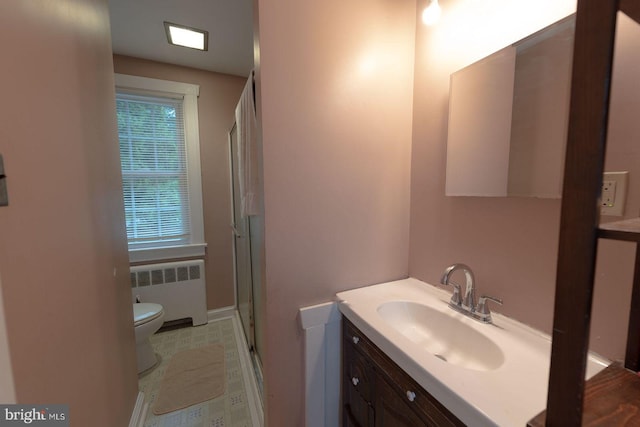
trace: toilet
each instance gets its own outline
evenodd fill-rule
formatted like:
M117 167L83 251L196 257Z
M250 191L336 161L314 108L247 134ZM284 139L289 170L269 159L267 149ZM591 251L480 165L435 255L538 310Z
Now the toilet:
M153 303L133 303L135 337L136 341L137 358L138 374L153 367L157 362L157 357L154 352L149 341L149 337L157 331L162 326L165 315L162 305Z

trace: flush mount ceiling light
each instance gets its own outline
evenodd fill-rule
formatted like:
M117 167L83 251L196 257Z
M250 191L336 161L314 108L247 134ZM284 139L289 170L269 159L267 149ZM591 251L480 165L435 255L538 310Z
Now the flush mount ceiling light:
M438 3L438 0L430 0L429 6L425 8L422 14L422 19L423 23L430 26L436 24L440 17L441 13L441 9Z
M198 29L168 22L164 22L167 39L170 44L176 45L204 51L208 51L208 31Z

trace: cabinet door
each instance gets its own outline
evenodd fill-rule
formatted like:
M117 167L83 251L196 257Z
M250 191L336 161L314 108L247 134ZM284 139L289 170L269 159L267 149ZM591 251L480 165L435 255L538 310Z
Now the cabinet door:
M373 380L373 369L370 364L366 359L359 351L355 349L353 343L345 339L343 342L344 359L343 360L344 371L343 376L344 422L345 426L368 427L373 427L374 413L372 401Z
M346 386L349 390L357 392L366 401L371 403L373 398L372 395L374 377L373 372L373 368L367 358L351 344L346 339L344 345L345 351L344 374L346 377Z
M419 427L435 425L427 422L414 411L408 398L397 393L383 377L377 375L376 382L376 392L375 411L376 415L375 422L375 427Z
M344 427L374 427L374 411L372 406L366 402L359 396L351 396L349 403L345 403L343 410L344 411L343 422Z
M352 382L351 377L345 376L343 383L343 396L344 400L343 405L344 417L344 422L345 426L364 427L373 427L374 423L374 409L372 403L368 401L359 393L357 388Z

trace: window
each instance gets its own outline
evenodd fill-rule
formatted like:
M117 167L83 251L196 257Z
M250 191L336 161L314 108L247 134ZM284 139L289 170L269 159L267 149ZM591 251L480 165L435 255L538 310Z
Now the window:
M132 76L116 75L116 104L127 235L131 261L144 261L189 256L204 255L204 249L197 113L197 86Z

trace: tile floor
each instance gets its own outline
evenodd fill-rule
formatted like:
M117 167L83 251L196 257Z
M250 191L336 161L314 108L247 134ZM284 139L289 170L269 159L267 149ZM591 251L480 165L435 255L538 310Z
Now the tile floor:
M157 367L139 377L139 388L145 395L145 401L149 404L144 427L260 427L262 423L262 411L248 353L237 316L212 321L206 325L178 329L158 333L152 336L150 340L155 352L160 356L161 362ZM188 349L202 347L214 343L222 343L225 347L225 357L227 380L225 393L220 397L174 412L158 416L153 414L153 406L165 371L172 356L178 352Z

